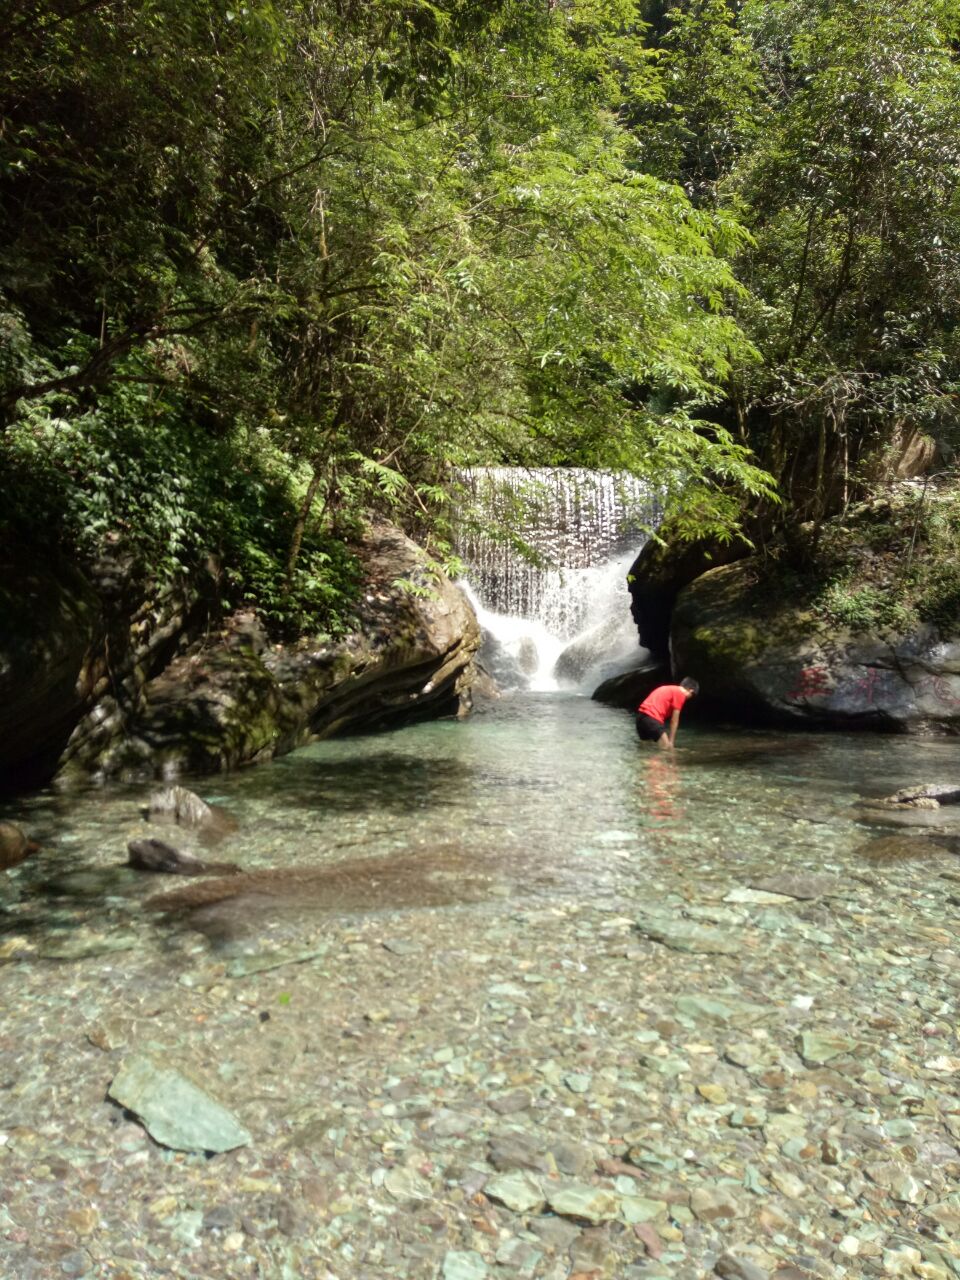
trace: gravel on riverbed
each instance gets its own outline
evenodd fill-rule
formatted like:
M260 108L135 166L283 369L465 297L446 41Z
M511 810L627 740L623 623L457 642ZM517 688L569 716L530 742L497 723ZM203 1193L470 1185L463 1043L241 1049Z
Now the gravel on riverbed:
M960 964L956 947L957 859L933 847L922 860L836 868L827 876L817 861L772 881L739 856L686 857L691 846L662 830L657 873L586 901L562 887L540 901L508 887L471 903L290 917L276 900L250 903L250 928L228 947L213 929L173 928L144 913L137 895L117 893L105 915L62 904L59 934L37 929L32 900L7 902L0 1043L0 1271L19 1280L56 1278L255 1277L328 1280L539 1278L543 1280L672 1280L895 1276L945 1280L960 1276L960 1063L956 1019ZM167 1150L106 1093L125 1062L143 1057L182 1073L230 1112L251 1142L216 1155ZM599 847L629 863L631 838L614 831Z

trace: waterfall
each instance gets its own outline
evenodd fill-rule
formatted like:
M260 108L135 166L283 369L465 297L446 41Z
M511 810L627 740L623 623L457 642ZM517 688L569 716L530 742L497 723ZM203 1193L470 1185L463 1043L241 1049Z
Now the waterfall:
M659 501L650 488L632 477L580 469L479 468L458 472L457 479L464 493L456 550L467 569L464 585L474 604L485 636L483 660L503 687L550 690L566 686L589 692L605 677L634 663L643 656L630 613L626 574L647 536L645 530L659 522Z

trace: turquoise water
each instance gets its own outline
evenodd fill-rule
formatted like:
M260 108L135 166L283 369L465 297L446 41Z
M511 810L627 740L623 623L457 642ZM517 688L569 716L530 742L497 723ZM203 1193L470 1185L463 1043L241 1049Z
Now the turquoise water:
M243 869L344 867L347 877L253 903L251 913L288 919L317 911L388 911L394 907L557 897L614 903L624 891L652 899L675 891L687 875L703 882L728 873L732 863L752 875L784 869L862 871L869 865L870 841L891 833L887 816L857 808L862 799L882 796L910 783L956 778L960 749L954 740L855 735L746 733L681 725L678 751L668 755L637 741L631 715L573 696L525 694L493 702L465 722L437 721L387 733L332 739L232 776L183 781L236 817L240 828L213 851L192 833L146 823L139 810L156 785L117 786L70 793L41 792L2 809L0 817L16 822L44 846L41 854L6 877L7 929L63 929L90 918L135 924L140 900L183 882L124 870L127 840L153 833L203 857L234 861ZM909 856L884 873L922 882L924 871ZM948 829L954 812L945 809L916 819ZM924 832L907 828L905 838L919 840Z
M790 1262L809 1275L875 1275L888 1250L916 1248L935 1276L960 1275L953 1196L959 1162L956 905L960 898L958 806L896 815L864 803L912 783L956 779L959 747L953 740L717 731L683 723L675 756L638 743L631 716L576 697L526 694L494 703L470 719L319 743L269 765L192 785L237 818L237 831L211 847L191 832L144 821L149 785L32 796L2 812L44 844L41 853L0 879L4 1086L0 1094L0 1144L9 1194L0 1221L3 1275L186 1276L286 1275L353 1280L499 1274L499 1258L529 1245L532 1277L557 1280L610 1255L606 1273L631 1280L700 1280L724 1251L749 1249L763 1276ZM194 1078L254 1136L250 1145L210 1161L158 1147L135 1118L103 1099L122 1062L136 1052ZM184 880L124 868L128 840L150 834L253 874ZM544 1145L567 1181L543 1178L550 1211L506 1208L493 1177ZM596 1193L617 1222L581 1232L581 1205ZM636 1248L638 1214L664 1248L660 1266ZM59 1233L68 1222L100 1224L93 1239ZM277 1229L288 1208L301 1216L296 1237Z

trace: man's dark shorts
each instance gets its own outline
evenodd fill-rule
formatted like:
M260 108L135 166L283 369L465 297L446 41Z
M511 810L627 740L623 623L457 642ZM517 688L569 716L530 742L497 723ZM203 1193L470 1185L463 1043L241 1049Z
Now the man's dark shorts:
M667 730L666 724L654 718L644 714L638 714L636 718L636 730L642 741L658 741Z

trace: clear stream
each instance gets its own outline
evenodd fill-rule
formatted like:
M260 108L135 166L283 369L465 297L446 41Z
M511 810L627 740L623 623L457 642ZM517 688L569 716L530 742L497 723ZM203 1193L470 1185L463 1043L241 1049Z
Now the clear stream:
M721 731L683 723L675 756L639 744L629 715L571 695L506 696L468 719L318 743L271 764L193 785L238 820L237 830L212 847L188 831L148 824L140 814L152 785L38 793L2 811L44 846L0 884L0 1177L0 1273L30 1280L261 1276L272 1280L570 1280L702 1280L705 1275L863 1280L888 1275L947 1280L960 1276L960 1041L957 1027L960 806L895 815L864 804L910 783L956 779L960 747L952 740ZM222 1155L174 1152L153 1141L138 1118L106 1095L133 1054L186 1075L241 1121L251 1141ZM252 875L191 879L138 873L124 866L128 839L149 834Z
M17 822L44 846L41 854L6 877L6 930L68 930L81 919L120 913L126 929L137 923L133 902L177 881L123 870L127 840L152 833L204 858L233 861L245 869L341 866L346 873L269 902L268 917L334 910L355 911L553 896L611 902L624 887L648 886L651 901L657 897L656 877L669 866L692 878L736 866L744 876L783 870L863 871L870 840L890 834L884 814L860 810L857 804L915 782L956 778L960 748L954 741L865 735L749 732L681 725L676 754L667 756L637 742L631 716L574 695L525 693L508 696L461 722L439 721L397 731L322 741L269 764L193 784L204 799L224 806L238 821L238 830L214 849L191 833L148 824L138 812L156 785L114 786L60 794L46 790L0 809L0 817ZM943 824L953 813L916 814L917 822ZM265 902L255 897L252 924L262 925ZM913 879L919 872L908 857L901 872ZM374 858L368 875L356 864ZM140 921L152 934L155 916Z

